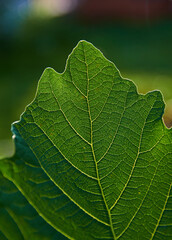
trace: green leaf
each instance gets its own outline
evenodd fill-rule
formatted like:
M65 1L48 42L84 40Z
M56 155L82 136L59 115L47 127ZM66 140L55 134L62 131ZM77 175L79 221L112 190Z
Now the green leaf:
M122 78L116 67L103 56L101 52L88 42L81 41L69 56L64 73L60 74L49 68L45 70L39 82L37 93L35 99L26 109L19 122L12 125L16 144L16 154L12 159L5 161L0 161L0 168L4 176L13 182L42 217L59 232L70 239L82 240L95 239L132 239L172 239L172 199L171 195L172 173L172 130L165 127L162 118L164 107L162 96L159 91L150 92L145 95L138 94L135 85L130 81Z
M2 176L0 172L0 239L4 239L15 240L13 239L22 240L28 240L32 239L37 240L43 240L68 239L64 237L48 224L43 220L35 210L28 202L15 186L14 184Z

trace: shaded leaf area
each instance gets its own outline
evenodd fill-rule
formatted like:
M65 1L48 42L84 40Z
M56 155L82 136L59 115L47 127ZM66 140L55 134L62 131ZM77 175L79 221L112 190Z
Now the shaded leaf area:
M46 69L39 82L37 93L33 102L29 105L19 121L13 125L16 147L16 155L12 159L0 161L0 167L5 177L13 181L41 216L58 231L70 239L171 239L172 233L171 185L172 179L172 131L164 126L162 119L164 108L161 92L157 91L151 92L145 95L139 95L134 84L130 81L122 78L113 63L109 62L94 46L82 40L69 56L64 73L59 74L52 69Z
M11 159L0 161L0 168L3 172L6 177L13 181L18 188L22 190L22 192L39 214L44 217L46 221L50 221L52 226L54 226L57 230L60 229L64 235L70 238L68 239L73 239L73 237L67 235L69 233L75 236L80 235L81 239L85 239L85 232L90 231L88 234L88 239L103 239L103 237L111 239L111 233L109 233L109 227L102 224L96 221L90 217L78 207L67 197L63 193L53 182L42 169L34 155L28 146L23 140L18 133L17 129L13 129L16 137L15 139L16 147L16 153L13 159ZM55 239L63 240L69 238L61 237ZM42 211L44 214L42 215Z
M67 239L53 228L45 221L43 220L35 210L28 202L12 182L2 176L0 172L0 239L11 240L17 239L18 240L28 240L32 239L37 240L47 240L51 239L52 240L59 239L63 240Z

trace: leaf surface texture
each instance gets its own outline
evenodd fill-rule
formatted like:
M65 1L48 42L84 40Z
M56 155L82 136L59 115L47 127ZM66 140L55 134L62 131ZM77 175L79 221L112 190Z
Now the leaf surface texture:
M16 150L15 156L11 159L0 161L0 168L4 176L15 184L32 206L51 226L68 239L97 239L102 240L109 239L144 239L172 239L172 200L171 193L172 171L172 131L164 126L162 119L164 104L161 93L157 91L150 92L145 95L139 95L133 82L122 78L115 65L106 59L101 52L88 42L81 41L69 56L64 73L60 74L50 68L45 70L39 82L36 96L34 100L26 109L19 122L13 124L13 132L15 136ZM62 236L56 239L63 239Z

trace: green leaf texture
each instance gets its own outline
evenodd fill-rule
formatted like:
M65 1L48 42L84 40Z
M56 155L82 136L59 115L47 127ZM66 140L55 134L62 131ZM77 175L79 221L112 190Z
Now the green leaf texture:
M16 146L16 155L11 159L0 161L0 168L4 176L13 182L41 217L62 235L55 239L96 240L121 239L128 240L148 240L155 239L168 240L172 239L172 194L171 190L172 178L172 130L165 127L162 118L164 110L164 105L161 93L157 91L150 92L145 95L138 94L134 83L127 79L123 79L114 64L107 60L100 51L88 42L81 41L69 56L65 70L61 75L49 67L45 70L39 82L37 93L35 99L26 109L19 122L14 123L13 130Z
M3 240L31 240L29 239L36 240L55 240L60 239L65 240L68 239L64 237L42 219L32 206L28 202L15 186L14 184L2 176L0 172L0 239Z

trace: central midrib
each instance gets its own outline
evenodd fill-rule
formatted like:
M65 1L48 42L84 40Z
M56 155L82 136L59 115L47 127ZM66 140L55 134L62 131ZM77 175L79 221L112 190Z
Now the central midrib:
M83 49L85 61L87 76L87 82L88 80L87 89L87 94L86 99L88 107L88 112L90 120L90 124L91 130L90 132L91 136L91 148L93 156L93 157L95 164L97 179L98 183L101 193L102 197L108 213L109 221L112 233L114 240L117 240L117 238L115 234L112 222L112 218L111 215L110 210L106 201L103 189L101 185L99 174L99 172L96 158L93 145L93 129L92 131L93 125L92 127L93 122L91 116L90 106L88 98L89 90L89 79L90 81L88 74L88 64L86 62L86 56L84 48L84 46L83 45Z

